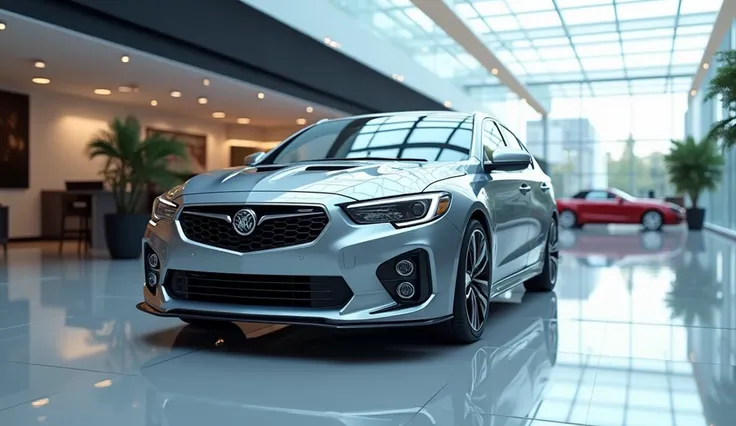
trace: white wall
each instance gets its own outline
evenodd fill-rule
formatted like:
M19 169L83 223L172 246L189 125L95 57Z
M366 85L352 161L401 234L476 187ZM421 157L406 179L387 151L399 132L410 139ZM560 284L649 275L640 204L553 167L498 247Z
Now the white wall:
M86 143L114 117L132 114L139 118L143 127L147 126L208 135L207 164L209 169L229 166L229 145L252 145L258 142L246 141L226 141L228 133L226 125L212 121L199 121L167 114L150 108L137 110L126 106L57 94L44 90L29 91L0 86L3 90L12 90L30 95L30 189L0 189L0 204L10 205L10 238L40 237L40 191L64 189L64 182L70 180L100 180L101 160L90 161L85 154Z

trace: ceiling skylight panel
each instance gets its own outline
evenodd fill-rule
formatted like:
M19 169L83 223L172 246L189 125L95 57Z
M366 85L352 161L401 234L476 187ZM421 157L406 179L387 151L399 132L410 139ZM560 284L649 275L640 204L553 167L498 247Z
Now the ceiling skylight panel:
M551 11L555 11L553 0L507 0L507 5L515 14L530 12Z
M575 45L580 44L586 43L590 43L611 42L619 40L619 36L618 32L607 32L605 33L598 34L582 35L572 36L572 41Z
M628 55L624 56L625 63L627 68L630 68L658 66L668 67L670 59L670 52L665 53L655 53Z
M612 5L606 5L604 6L597 6L580 8L563 10L561 11L563 19L566 25L571 26L585 24L614 21L615 19L615 13Z
M494 32L511 31L519 29L519 25L515 17L511 15L507 15L505 16L485 16L484 18Z
M620 55L621 51L619 43L608 43L604 44L590 44L576 45L575 49L580 57L587 56L589 57L594 56L599 56Z
M563 47L548 47L540 48L537 50L540 57L544 60L555 60L560 59L575 58L575 52L572 48L568 46Z
M617 3L616 7L619 20L635 20L647 18L669 16L675 16L677 13L678 0L654 0L652 1L643 1L628 3Z
M655 38L665 38L674 36L674 28L665 28L663 29L650 30L632 31L621 32L621 38L624 40L631 40L638 39L647 40Z
M621 56L610 56L606 57L601 57L581 58L581 62L584 70L605 70L612 69L623 68L624 62Z
M623 50L624 54L632 54L650 52L669 52L672 48L672 38L658 38L660 39L644 40L631 40L623 41Z
M672 54L672 65L696 64L700 62L702 58L703 54L703 50L697 49L699 50L692 50L674 51Z
M692 36L690 35L684 36L679 35L675 38L674 47L677 50L701 49L705 48L709 40L710 36L708 35L700 35Z
M716 12L720 10L723 0L682 0L680 11L681 14L690 14L712 12Z
M485 16L504 15L508 15L512 13L508 8L503 0L491 0L481 1L467 0L470 1L480 15Z
M613 0L556 0L558 7L562 9L582 7L598 5L611 5Z
M517 15L517 16L522 28L529 29L536 28L559 27L562 25L558 15L554 10L549 12L527 13Z

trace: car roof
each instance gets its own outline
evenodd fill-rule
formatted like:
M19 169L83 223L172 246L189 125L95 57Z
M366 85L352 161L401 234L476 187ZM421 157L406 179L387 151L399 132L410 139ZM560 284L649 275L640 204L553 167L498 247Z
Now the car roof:
M463 119L474 116L479 113L467 113L454 111L428 110L426 111L418 110L416 111L402 111L388 112L365 114L329 119L329 121L333 121L351 119L349 120L364 118L373 118L390 116L392 117L411 116L411 117L419 115L449 117Z

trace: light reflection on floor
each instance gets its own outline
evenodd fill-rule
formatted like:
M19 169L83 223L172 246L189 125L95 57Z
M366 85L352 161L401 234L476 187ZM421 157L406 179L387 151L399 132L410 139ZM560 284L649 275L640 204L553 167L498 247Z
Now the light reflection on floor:
M105 259L78 260L72 252L59 259L51 245L11 244L8 260L0 257L0 425L79 425L108 423L121 426L229 424L288 425L551 425L567 423L607 426L731 425L736 417L736 244L711 234L688 233L679 227L660 233L593 228L560 234L562 248L559 285L554 294L528 295L516 290L495 302L483 341L464 347L445 346L433 339L434 329L381 330L356 332L251 324L207 332L184 326L179 320L148 317L133 308L140 297L138 262L112 262Z

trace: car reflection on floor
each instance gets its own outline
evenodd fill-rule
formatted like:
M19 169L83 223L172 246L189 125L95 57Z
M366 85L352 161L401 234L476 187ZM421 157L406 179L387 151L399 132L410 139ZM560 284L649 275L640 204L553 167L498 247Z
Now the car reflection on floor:
M561 255L576 258L581 265L595 267L628 266L663 263L681 254L688 241L688 232L682 228L678 228L662 232L620 231L603 228L594 228L582 230L561 230L559 238Z
M557 302L554 293L526 295L522 305L516 297L506 298L511 303L495 303L491 313L494 330L478 343L460 348L432 343L434 329L396 329L349 331L291 327L254 339L246 338L237 325L214 332L204 332L188 326L181 331L173 345L181 347L202 347L202 343L216 342L215 349L141 370L147 382L148 425L178 424L207 424L216 419L249 419L254 424L343 425L404 424L411 419L411 425L445 425L524 424L541 403L544 389L557 358ZM417 397L434 388L438 389L428 400ZM491 413L505 416L491 418Z

